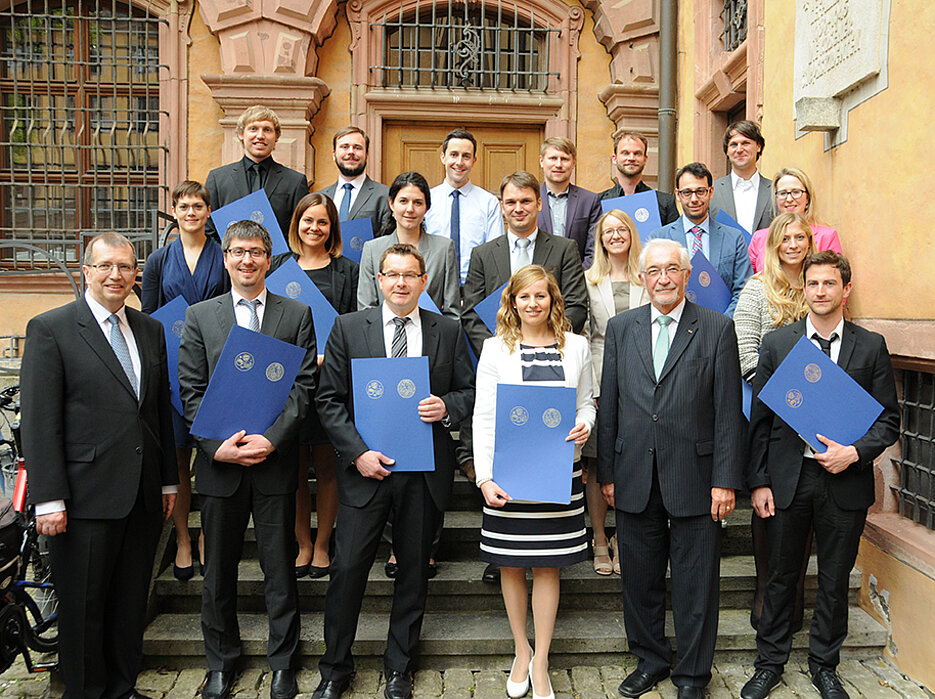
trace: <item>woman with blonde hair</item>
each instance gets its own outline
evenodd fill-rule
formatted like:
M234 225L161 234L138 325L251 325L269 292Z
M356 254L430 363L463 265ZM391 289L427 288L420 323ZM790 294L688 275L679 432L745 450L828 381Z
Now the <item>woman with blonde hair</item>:
M502 594L515 644L515 656L506 685L509 697L524 697L531 685L533 697L554 697L548 675L548 657L559 601L559 567L587 560L587 545L581 472L578 468L581 447L587 440L596 416L591 392L592 374L588 340L573 333L564 313L564 303L555 277L544 267L529 264L514 273L504 291L497 317L497 336L485 340L477 369L476 398L473 421L476 482L485 499L480 547L482 561L500 566ZM563 386L577 389L575 424L565 439L575 443L571 497L569 505L515 500L492 479L498 384L528 384L543 386ZM532 603L536 653L529 644L526 628L528 600L526 568L533 568ZM526 464L530 480L538 477L535 462Z
M774 199L774 215L791 212L799 213L807 219L814 241L816 251L831 250L841 253L842 247L836 230L818 222L816 215L815 194L810 180L803 170L789 166L778 171L771 182ZM749 257L755 273L762 271L765 263L764 251L767 245L768 228L758 230L753 234L749 248Z
M767 333L801 319L809 312L804 293L803 267L806 258L815 251L813 231L804 215L796 212L784 212L774 218L769 228L765 244L762 270L750 278L740 294L734 316L740 358L741 374L746 382L752 382L757 367L760 343ZM751 525L757 583L750 619L754 629L758 624L767 582L769 547L766 521L753 512ZM798 582L794 618L800 628L804 606L804 584L810 549L810 543L806 550Z
M593 378L593 391L596 401L599 396L604 347L604 335L608 320L618 313L637 307L647 301L639 277L639 258L642 247L637 229L629 215L617 208L602 215L595 226L594 259L591 267L585 274L589 303L589 331ZM615 538L607 539L605 528L607 504L601 493L596 472L597 445L595 432L583 448L586 479L585 491L588 511L593 529L593 568L598 575L620 574L620 567Z

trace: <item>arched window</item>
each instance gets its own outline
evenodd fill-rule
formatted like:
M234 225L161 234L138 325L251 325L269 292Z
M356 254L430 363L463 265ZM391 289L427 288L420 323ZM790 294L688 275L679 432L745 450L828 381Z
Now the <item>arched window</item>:
M160 140L159 57L159 18L150 13L112 0L37 0L11 4L0 13L0 238L14 238L39 244L70 264L79 261L82 232L115 231L131 235L153 230L152 216L164 186L166 149ZM27 254L4 249L2 261L6 268L29 269L46 263Z

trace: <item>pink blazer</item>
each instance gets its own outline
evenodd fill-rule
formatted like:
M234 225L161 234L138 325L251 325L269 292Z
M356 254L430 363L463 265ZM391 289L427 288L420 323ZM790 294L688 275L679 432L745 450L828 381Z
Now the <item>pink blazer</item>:
M811 225L817 251L832 250L839 253L844 253L836 230L827 226L816 224ZM759 272L763 269L764 261L764 252L768 234L768 228L758 230L753 234L749 248L749 257L755 273Z

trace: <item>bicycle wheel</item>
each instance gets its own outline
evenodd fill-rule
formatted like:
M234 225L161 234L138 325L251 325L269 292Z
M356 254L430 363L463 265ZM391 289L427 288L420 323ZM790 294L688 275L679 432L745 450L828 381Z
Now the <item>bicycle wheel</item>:
M26 610L26 615L30 630L26 638L27 646L38 653L52 653L58 650L58 635L57 622L58 600L52 582L51 571L45 537L40 536L31 550L29 563L25 580L20 585L17 590Z

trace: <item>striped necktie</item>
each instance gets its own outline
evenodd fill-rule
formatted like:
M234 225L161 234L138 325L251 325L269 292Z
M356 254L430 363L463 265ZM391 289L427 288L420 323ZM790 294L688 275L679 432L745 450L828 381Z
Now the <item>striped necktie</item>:
M405 327L412 320L408 317L394 317L393 320L396 326L392 340L391 347L391 356L394 358L408 356L407 341L407 337Z
M260 304L260 299L255 299L248 301L245 299L239 299L238 305L247 307L250 311L249 326L250 331L260 332L260 326L257 309Z

